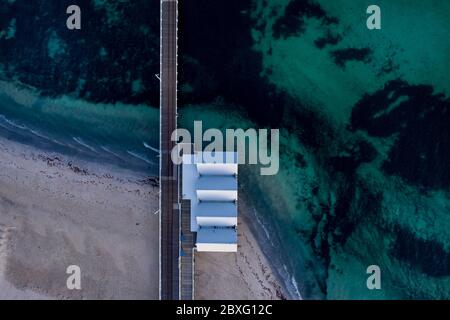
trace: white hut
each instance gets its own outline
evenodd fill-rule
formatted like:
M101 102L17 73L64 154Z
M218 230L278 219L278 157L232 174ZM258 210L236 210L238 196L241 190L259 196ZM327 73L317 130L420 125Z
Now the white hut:
M191 231L197 232L196 247L198 251L225 252L237 252L237 206L238 194L237 190L238 186L237 174L238 172L237 153L231 152L201 152L193 154L187 154L183 155L182 171L182 198L191 200Z

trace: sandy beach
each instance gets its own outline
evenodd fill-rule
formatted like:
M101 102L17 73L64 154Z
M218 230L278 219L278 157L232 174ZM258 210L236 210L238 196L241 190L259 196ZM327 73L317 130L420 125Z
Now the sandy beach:
M158 182L156 178L148 177L111 166L88 162L45 151L0 138L0 299L158 299L158 215L154 214L158 208ZM242 218L239 225L239 252L235 254L223 254L197 253L195 259L195 299L278 299L285 296L256 240ZM67 279L66 268L71 265L78 265L81 271L81 290L68 290L66 283Z
M2 235L0 250L0 299L17 298L102 299L106 298L123 299L158 299L158 216L154 214L158 206L156 182L150 179L146 180L127 173L94 164L69 162L64 156L44 152L0 138L0 231ZM67 277L66 270L69 265L78 265L81 270L81 290L68 290L66 284Z

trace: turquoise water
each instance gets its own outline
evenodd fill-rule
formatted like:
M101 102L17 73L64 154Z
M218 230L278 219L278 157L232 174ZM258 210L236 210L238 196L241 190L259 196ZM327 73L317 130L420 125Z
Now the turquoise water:
M446 230L450 224L448 187L425 190L422 186L412 185L422 169L419 164L413 166L408 176L402 174L409 184L397 176L386 175L383 162L390 157L389 151L398 140L396 133L374 138L363 131L351 132L347 131L355 104L369 94L382 90L390 80L401 79L411 85L429 84L436 95L441 93L446 97L450 95L448 58L450 53L448 34L450 27L450 6L448 2L426 1L380 1L376 3L382 8L382 30L369 32L365 27L367 1L321 1L312 2L320 5L327 18L298 11L304 26L284 36L274 37L273 28L290 4L301 1L271 1L267 3L255 0L256 10L252 13L259 26L252 31L255 50L261 52L265 77L279 89L293 96L301 113L305 108L322 117L331 131L325 134L321 150L302 148L302 140L286 133L281 173L265 189L272 199L266 202L281 216L279 223L291 225L291 235L284 229L283 237L289 245L288 252L298 252L298 259L293 259L294 272L306 291L311 290L306 296L325 296L329 298L448 298L450 294L449 235ZM370 142L378 154L372 161L357 167L356 171L335 172L325 169L323 157L341 159L355 152L351 151L355 139L363 139ZM380 265L382 271L383 290L367 290L365 269L372 264ZM343 64L336 63L334 53L349 48L366 49L370 53L366 60L351 59ZM414 162L420 139L430 139L424 143L435 144L446 135L441 132L436 136L424 134L401 147L409 154L409 161ZM408 98L404 96L386 107L385 114L391 113ZM319 47L316 40L331 36L338 40ZM429 133L429 126L438 125L439 120L430 118L422 129ZM303 166L292 166L296 153L303 156ZM338 213L342 199L346 199L344 213ZM433 104L431 98L424 102L424 110ZM308 283L313 275L318 277L315 284ZM448 107L448 99L441 107L443 113ZM322 268L314 263L320 255ZM433 170L430 166L427 176L433 176ZM402 120L408 123L406 110ZM332 23L323 22L332 18L337 19ZM342 174L347 174L347 179L342 179ZM347 187L348 182L357 187Z
M92 103L67 97L53 98L40 97L36 91L0 82L0 133L4 136L23 143L94 161L117 165L128 169L137 170L150 175L157 174L159 159L159 113L157 109L142 105L126 105L121 103L111 104Z
M194 120L202 119L211 126L221 128L273 127L281 129L280 171L276 176L262 177L254 167L242 167L240 178L244 190L249 193L272 242L272 254L281 260L280 269L288 269L286 283L292 289L298 288L303 298L316 299L442 299L450 296L449 206L448 151L448 122L450 83L448 61L450 50L447 33L450 28L450 8L448 2L428 1L378 1L382 11L382 30L368 31L365 24L367 1L255 0L248 2L216 2L214 6L199 0L211 19L194 10L186 9L202 46L186 31L186 46L185 70L199 76L184 76L190 90L186 94L188 102L200 100L202 104L192 103L183 110L181 124L191 126ZM366 268L371 265L381 266L382 290L368 290Z

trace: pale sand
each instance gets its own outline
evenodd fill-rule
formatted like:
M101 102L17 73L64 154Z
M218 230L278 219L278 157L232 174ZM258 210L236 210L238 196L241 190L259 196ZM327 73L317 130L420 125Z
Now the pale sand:
M157 181L153 178L144 179L136 174L113 167L90 163L47 152L0 138L0 299L158 299L158 215L154 214L158 208L158 194ZM225 253L196 253L195 299L278 299L284 294L256 240L245 223L240 218L239 231L239 250L237 254ZM81 269L81 290L68 290L66 268L70 265L78 265ZM247 210L242 202L240 211Z
M70 165L65 157L57 156L0 138L0 250L0 299L54 298L61 299L158 299L158 215L153 214L158 208L157 188L148 183L141 182L130 174L106 168L102 171L99 165ZM66 284L67 277L66 268L70 265L78 265L81 269L81 290L68 290Z

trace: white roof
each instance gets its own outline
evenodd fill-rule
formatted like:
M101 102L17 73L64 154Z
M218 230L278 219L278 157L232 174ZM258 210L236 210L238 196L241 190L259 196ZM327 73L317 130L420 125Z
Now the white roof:
M237 243L218 244L204 243L197 243L196 246L198 252L219 252L223 253L224 252L237 252Z
M206 176L200 176L197 180L196 190L237 190L237 178L234 176L213 176L210 175Z
M235 227L237 224L237 216L231 217L221 217L201 216L197 216L196 218L198 226L201 228L208 227Z
M226 164L218 163L214 164L206 163L200 163L198 164L197 165L197 170L199 174L203 176L212 175L237 175L238 168L238 164Z
M237 205L232 202L200 202L197 207L196 216L196 220L197 224L200 228L207 227L212 227L216 226L221 227L233 227L237 225Z
M232 202L200 202L196 208L196 216L199 217L237 217L237 205Z
M222 152L213 154L209 153L202 152L194 154L187 154L183 155L182 171L182 199L191 199L191 230L197 233L197 251L237 252L237 234L236 230L237 222L237 202L238 192L237 171L238 167L237 162L237 153Z
M201 202L218 202L222 203L227 202L236 202L238 194L237 190L197 190L196 193L197 199Z
M236 229L232 228L217 228L209 227L207 228L200 228L197 233L197 243L218 244L232 244L237 242L237 233Z

